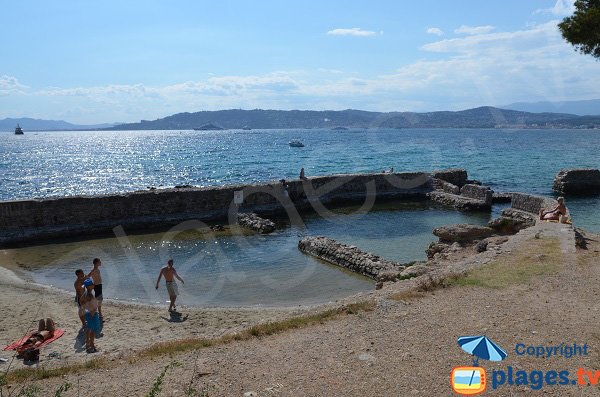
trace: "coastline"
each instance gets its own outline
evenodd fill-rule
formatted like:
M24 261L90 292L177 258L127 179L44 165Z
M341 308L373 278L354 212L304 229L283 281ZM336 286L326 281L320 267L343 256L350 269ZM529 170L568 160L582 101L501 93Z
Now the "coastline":
M107 305L109 320L106 325L105 336L97 341L102 353L91 355L83 353L61 354L60 359L49 358L48 354L61 348L73 351L71 332L44 349L39 368L52 368L87 362L95 357L107 358L107 362L58 377L29 381L50 393L65 382L86 384L85 390L134 395L144 395L164 367L172 361L182 365L168 373L164 384L166 395L178 395L189 385L217 396L241 395L252 390L259 395L270 395L268 390L279 389L285 395L301 392L310 395L328 390L327 395L364 395L370 390L381 396L391 389L403 396L417 390L424 395L442 395L447 388L447 373L453 365L466 364L469 360L455 345L455 335L486 332L504 347L513 341L533 343L541 338L562 338L567 342L569 337L596 342L592 335L595 328L586 316L579 316L577 310L582 307L599 310L597 303L587 306L598 293L598 235L587 234L591 244L587 251L576 249L571 226L543 222L513 235L501 246L479 254L469 250L443 260L443 264L434 274L394 283L385 283L383 289L371 292L367 298L376 304L372 310L344 315L313 325L267 337L260 337L180 352L137 357L135 353L161 342L233 335L251 326L253 318L260 322L270 322L327 309L323 307L282 313L264 310L244 323L235 311L192 311L187 322L173 324L158 319L159 311L143 309L133 314L129 306ZM523 254L542 265L542 272L499 288L486 288L475 285L451 285L454 275L465 272L470 274L504 262L509 269L519 264ZM27 301L32 301L31 291L37 289L12 278L21 286L10 289L9 295ZM63 302L52 305L54 309L74 325L76 318L73 306ZM486 303L474 312L457 310L472 299ZM550 242L553 248L545 259L533 245ZM524 307L527 322L510 311L516 303ZM222 331L208 332L210 315L216 317ZM557 317L568 317L569 327L553 328ZM192 321L205 323L204 332L193 333ZM554 310L548 299L563 305L568 312ZM597 352L582 364L591 368L598 357ZM433 279L449 282L422 290ZM411 373L418 373L430 381L423 384L414 379ZM94 383L100 370L108 378L101 384ZM17 299L8 304L5 293L2 307L11 306L15 310ZM138 344L139 333L151 337ZM549 284L553 287L548 292L539 288ZM0 327L6 328L7 319L3 316ZM57 298L65 295L44 291ZM572 395L563 389L559 395ZM15 318L27 318L22 312ZM357 375L362 382L353 382Z
M64 290L29 282L20 278L11 270L0 265L0 288L3 292L0 296L0 343L3 347L22 337L30 330L37 326L37 319L50 317L54 319L58 328L65 329L66 334L43 349L40 359L33 367L53 368L78 363L83 363L100 356L111 360L121 358L133 352L161 342L194 338L217 338L257 324L272 322L338 307L345 302L363 299L372 293L357 294L336 302L314 305L290 306L234 307L189 307L183 306L178 309L183 315L180 319L168 317L167 304L156 305L107 299L102 303L106 321L103 332L106 336L98 338L97 345L101 354L86 354L83 345L84 340L78 332L81 325L77 316L77 310L73 300L74 295ZM14 360L11 369L27 367L23 360ZM15 352L2 350L0 357L11 358ZM50 353L60 358L49 358Z

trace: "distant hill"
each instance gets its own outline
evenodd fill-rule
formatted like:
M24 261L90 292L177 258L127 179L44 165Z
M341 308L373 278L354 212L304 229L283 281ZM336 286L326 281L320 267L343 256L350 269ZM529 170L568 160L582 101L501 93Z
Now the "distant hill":
M529 112L547 112L568 113L576 115L600 115L600 99L594 99L592 100L569 101L561 102L551 102L547 101L531 103L524 102L514 103L504 106L498 106L501 108Z
M239 109L176 114L152 121L143 120L138 123L123 124L107 129L118 130L196 129L208 124L217 125L225 129L240 129L247 127L254 129L321 128L334 128L338 127L355 128L506 128L514 127L527 128L575 128L600 127L600 116L586 117L563 113L533 113L485 106L461 111L443 111L423 113L407 112L390 112L386 113L355 110L332 111L268 110L243 110Z
M13 131L18 123L25 131L60 130L84 130L101 129L115 126L116 123L91 125L79 125L60 120L47 120L28 118L6 118L0 121L0 131Z
M335 130L342 130L348 128L600 128L600 115L582 116L568 113L530 112L485 106L461 111L440 111L423 113L409 112L373 112L357 110L330 111L272 110L244 110L238 109L214 111L203 111L192 113L181 113L150 121L145 119L138 123L116 124L79 125L60 120L44 120L28 118L7 118L0 121L0 131L13 131L18 123L25 131L46 130L141 130L206 129L210 125L214 129L278 129L301 128L329 128Z

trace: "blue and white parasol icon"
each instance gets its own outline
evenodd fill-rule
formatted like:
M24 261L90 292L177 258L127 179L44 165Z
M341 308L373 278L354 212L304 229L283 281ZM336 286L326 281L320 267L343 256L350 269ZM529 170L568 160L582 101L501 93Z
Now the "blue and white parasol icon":
M507 357L507 353L500 347L488 338L485 336L465 336L458 338L458 345L466 352L474 356L473 365L477 367L479 358L492 361L501 361Z

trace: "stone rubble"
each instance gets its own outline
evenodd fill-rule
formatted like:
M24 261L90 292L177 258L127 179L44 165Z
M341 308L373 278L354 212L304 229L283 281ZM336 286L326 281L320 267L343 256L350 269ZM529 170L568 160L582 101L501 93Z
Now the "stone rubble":
M238 213L237 218L238 224L243 227L256 231L263 234L272 233L275 229L275 223L268 219L262 218L254 213Z

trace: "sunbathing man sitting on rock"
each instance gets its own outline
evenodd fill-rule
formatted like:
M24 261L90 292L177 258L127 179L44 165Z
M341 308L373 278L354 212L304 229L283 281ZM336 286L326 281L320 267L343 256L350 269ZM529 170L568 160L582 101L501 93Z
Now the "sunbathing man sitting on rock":
M540 220L559 220L561 215L566 216L568 211L564 203L564 197L558 197L557 199L558 205L553 209L549 211L545 211L540 208L539 217Z

